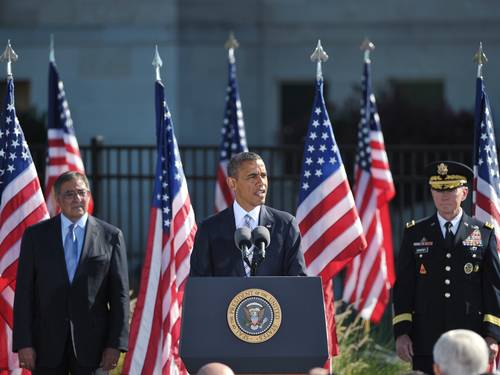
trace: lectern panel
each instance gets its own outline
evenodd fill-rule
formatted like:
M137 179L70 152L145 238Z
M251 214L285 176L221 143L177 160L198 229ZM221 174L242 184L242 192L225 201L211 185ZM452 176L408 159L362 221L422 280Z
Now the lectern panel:
M227 364L237 373L303 373L314 367L323 365L327 358L327 343L321 280L317 277L252 277L244 278L219 277L215 278L189 278L185 289L180 349L182 358L190 373L194 373L204 364L215 361Z

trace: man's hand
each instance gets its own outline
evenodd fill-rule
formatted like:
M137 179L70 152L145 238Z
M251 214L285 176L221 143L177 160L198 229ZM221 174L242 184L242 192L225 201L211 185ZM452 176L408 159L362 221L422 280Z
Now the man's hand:
M490 337L485 337L485 340L487 344L489 351L489 356L490 354L489 361L491 362L495 359L498 353L499 347L497 342L494 338Z
M117 365L119 358L120 354L119 350L112 348L105 348L103 352L101 361L100 366L104 371L109 371L115 368Z
M35 369L36 355L34 348L30 347L25 348L19 349L18 354L19 364L21 368L27 369L31 371Z
M413 347L411 338L407 335L405 335L407 334L399 336L396 340L396 352L397 354L403 361L410 362L412 361L413 353Z

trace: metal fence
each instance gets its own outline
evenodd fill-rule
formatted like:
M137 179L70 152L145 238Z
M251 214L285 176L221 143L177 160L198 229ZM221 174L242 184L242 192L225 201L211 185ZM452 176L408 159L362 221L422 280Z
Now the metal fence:
M134 145L105 145L101 139L95 138L91 145L80 147L94 196L95 208L95 215L121 228L126 238L129 256L131 285L136 286L140 277L140 269L144 253L148 228L148 222L156 159L156 151L154 146ZM386 145L397 194L391 205L394 248L398 249L404 223L413 218L418 218L431 214L433 210L429 191L425 182L424 166L435 160L454 160L464 162L470 165L472 150L468 145ZM295 213L297 201L303 149L298 146L280 146L278 147L256 147L251 149L261 155L265 161L269 177L269 190L267 203L273 207ZM218 160L218 146L182 146L181 156L196 217L198 222L213 212L215 173ZM348 175L352 179L355 145L340 145L342 157ZM37 169L43 174L45 149L41 146L31 146ZM466 211L470 209L470 198L466 205Z

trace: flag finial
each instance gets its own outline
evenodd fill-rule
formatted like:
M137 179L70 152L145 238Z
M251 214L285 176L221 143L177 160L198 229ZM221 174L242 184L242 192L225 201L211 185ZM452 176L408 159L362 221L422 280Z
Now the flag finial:
M228 39L225 44L225 48L228 49L228 55L230 62L234 64L235 60L234 55L234 50L239 47L239 44L233 32L231 31L229 35Z
M226 49L235 49L239 47L239 44L235 36L233 31L232 30L229 34L228 40L226 41L224 46L225 46Z
M329 58L327 53L324 51L320 41L318 38L318 42L316 48L310 57L311 61L316 62L317 64L317 79L323 79L321 66L322 62L326 62Z
M370 53L375 49L375 45L367 38L365 38L360 47L361 50L364 51L364 58L365 62L370 62Z
M161 81L160 70L163 64L162 60L159 54L157 45L155 45L155 52L152 64L155 68L156 78L157 81Z
M55 59L54 42L54 34L50 34L50 39L49 56L49 61L53 63L55 63Z
M9 38L7 45L7 46L2 55L0 55L0 61L7 61L7 76L11 77L12 75L11 64L12 62L16 62L18 60L18 56L12 48L11 45L10 40Z
M483 51L482 42L480 42L478 50L473 59L477 64L477 76L479 79L482 75L482 66L488 62L488 60L484 52Z

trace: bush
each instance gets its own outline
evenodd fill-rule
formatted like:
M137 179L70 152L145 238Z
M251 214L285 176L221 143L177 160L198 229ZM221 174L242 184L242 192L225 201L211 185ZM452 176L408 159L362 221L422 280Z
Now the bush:
M344 311L336 314L337 334L340 354L333 359L332 370L334 374L349 375L376 375L380 374L389 375L394 375L401 374L410 370L410 366L399 359L395 353L391 343L386 343L384 346L376 342L371 335L369 323L358 316L356 316L351 305Z

